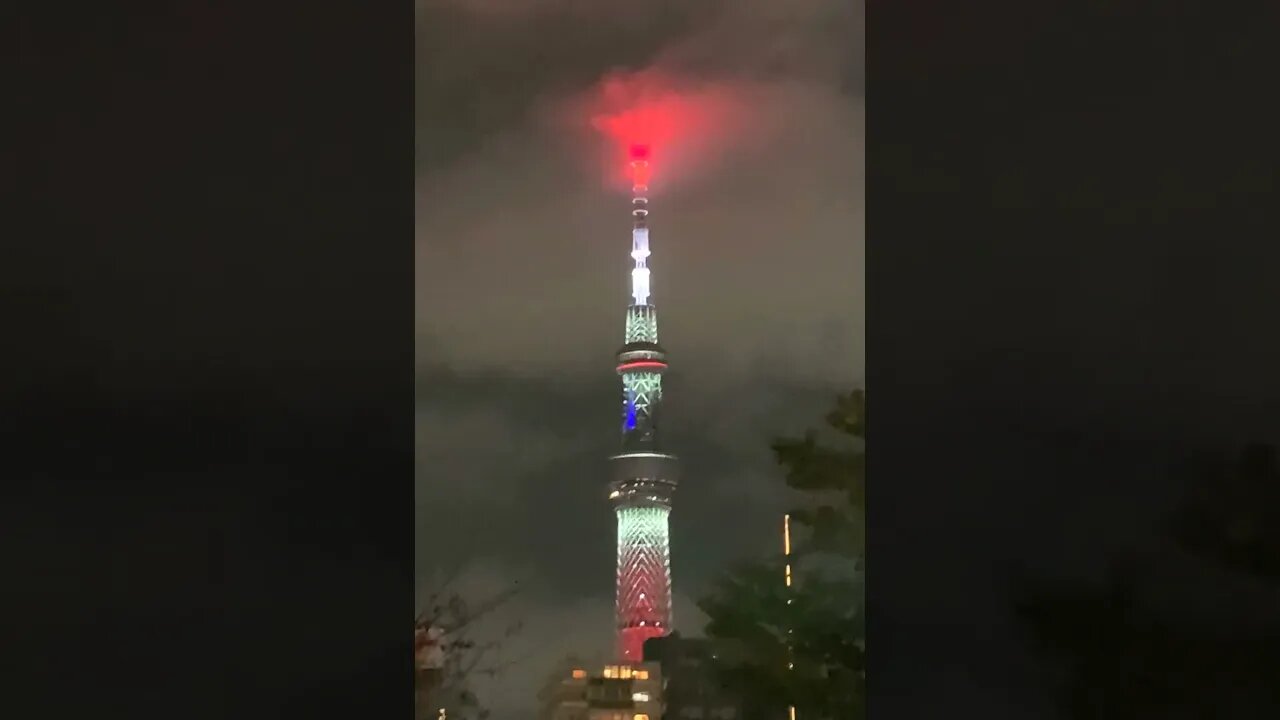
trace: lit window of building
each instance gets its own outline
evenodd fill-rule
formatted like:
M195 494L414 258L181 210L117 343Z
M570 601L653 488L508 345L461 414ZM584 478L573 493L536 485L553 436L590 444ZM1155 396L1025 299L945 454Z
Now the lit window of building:
M638 669L634 671L633 678L641 680L649 680L649 671L642 669Z
M644 713L634 714L634 720L649 720L649 715Z
M586 671L583 669L572 669L572 677L575 679L582 679L586 677Z
M637 692L632 695L633 701L638 702L646 702L650 700L649 693L645 692Z

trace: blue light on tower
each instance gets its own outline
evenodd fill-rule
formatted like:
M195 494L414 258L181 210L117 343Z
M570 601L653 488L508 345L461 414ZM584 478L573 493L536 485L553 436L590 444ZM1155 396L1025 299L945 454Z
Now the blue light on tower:
M627 392L626 415L624 425L624 431L628 432L635 429L636 425L636 416L635 393L632 389Z

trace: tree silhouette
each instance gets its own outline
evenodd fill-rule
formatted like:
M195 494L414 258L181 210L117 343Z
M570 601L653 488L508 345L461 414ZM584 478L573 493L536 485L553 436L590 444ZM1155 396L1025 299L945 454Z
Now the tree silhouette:
M718 669L724 681L742 695L749 717L778 717L790 705L806 720L854 720L864 715L865 651L862 575L864 560L866 394L858 389L840 397L826 419L830 438L811 430L802 438L781 438L771 445L777 460L785 470L785 482L804 499L790 514L794 529L791 558L779 556L745 564L724 575L699 607L710 617L705 633L728 649L718 659ZM789 558L793 583L788 588L783 581Z
M477 675L495 675L508 664L487 662L496 649L522 629L518 623L508 626L497 638L475 639L476 623L511 600L518 593L515 587L495 594L478 603L470 603L450 588L451 581L447 581L428 595L425 606L415 619L415 720L436 720L439 708L448 708L448 717L472 720L484 720L489 714L479 703L469 686L470 679Z
M1180 591L1155 580L1137 557L1117 557L1106 581L1090 587L1023 579L1015 605L1041 652L1057 664L1061 705L1068 717L1081 720L1100 718L1233 718L1280 717L1280 623L1260 621L1244 624L1227 610L1206 618L1159 611L1152 598ZM1189 463L1189 489L1165 525L1169 542L1181 554L1175 562L1205 564L1205 583L1224 582L1228 576L1242 581L1241 590L1224 591L1223 601L1249 587L1263 592L1280 590L1280 476L1273 447L1253 444L1235 458L1219 454L1199 456Z

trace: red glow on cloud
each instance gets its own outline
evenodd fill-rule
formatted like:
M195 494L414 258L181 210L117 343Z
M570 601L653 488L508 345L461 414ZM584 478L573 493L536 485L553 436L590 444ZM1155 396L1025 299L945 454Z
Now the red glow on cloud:
M614 181L630 180L631 161L647 160L650 172L663 184L675 177L683 177L700 168L733 137L736 127L734 94L729 88L709 85L690 87L674 79L649 73L607 77L599 87L591 109L591 125L609 141L613 158L608 165L618 169ZM648 184L647 178L635 184Z

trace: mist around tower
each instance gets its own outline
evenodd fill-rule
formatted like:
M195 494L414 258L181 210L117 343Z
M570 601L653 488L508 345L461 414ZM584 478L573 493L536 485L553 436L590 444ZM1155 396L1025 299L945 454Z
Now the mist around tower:
M629 59L556 63L578 52L576 40L512 9L478 21L474 34L458 35L423 26L436 63L419 77L475 104L432 101L480 139L464 148L441 145L426 155L453 163L424 170L420 193L419 303L425 308L451 307L448 324L440 312L423 312L419 356L423 361L422 456L434 459L421 473L420 558L442 551L465 558L458 590L471 606L504 589L502 579L533 570L528 586L476 624L477 641L499 643L487 653L502 669L467 681L478 702L498 720L525 719L559 689L632 685L627 702L639 702L659 673L638 679L623 647L644 665L645 643L674 638L660 654L669 665L684 656L708 668L714 654L698 602L736 562L779 555L781 518L790 506L769 442L812 425L858 375L858 325L843 304L860 249L846 250L849 228L860 228L858 212L843 197L860 178L859 150L848 129L861 110L826 82L813 83L809 56L798 78L684 61L684 49L735 64L783 33L811 31L805 8L788 5L783 13L801 23L792 30L724 27L752 24L759 8L727 7L717 23L650 36L662 23L652 11L600 6L566 13L635 14L631 23L591 26L606 47L621 35L647 36L653 47ZM710 676L662 677L677 695L661 701L672 708ZM535 39L546 52L523 64L497 61ZM465 77L449 63L480 54ZM505 84L499 68L519 68L520 83ZM518 634L502 638L508 620L526 620Z

